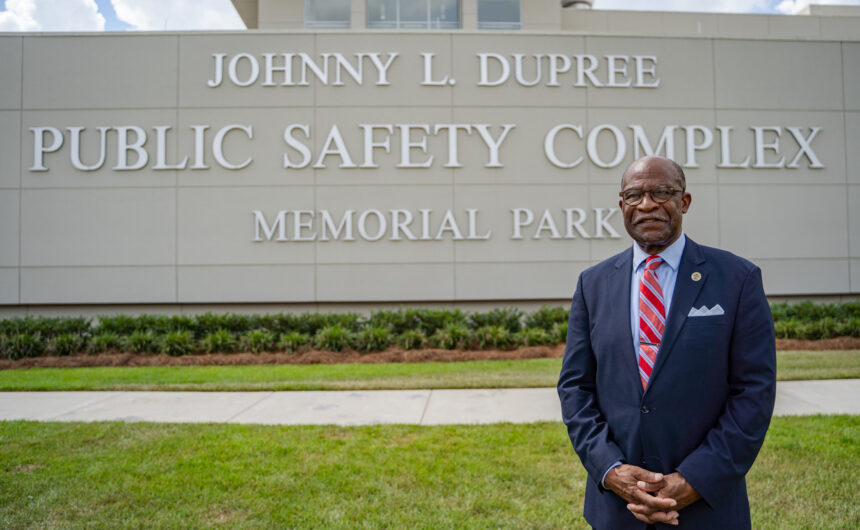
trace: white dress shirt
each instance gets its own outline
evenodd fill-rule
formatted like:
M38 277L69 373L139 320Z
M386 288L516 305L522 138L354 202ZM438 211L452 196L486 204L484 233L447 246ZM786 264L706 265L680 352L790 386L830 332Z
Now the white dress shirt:
M663 295L665 312L664 316L668 316L677 275L686 240L685 234L682 232L678 239L657 255L661 257L663 261L656 270L657 279ZM634 243L632 267L630 311L634 353L638 354L639 346L639 321L640 289L645 267L645 260L650 256L641 249L638 244Z

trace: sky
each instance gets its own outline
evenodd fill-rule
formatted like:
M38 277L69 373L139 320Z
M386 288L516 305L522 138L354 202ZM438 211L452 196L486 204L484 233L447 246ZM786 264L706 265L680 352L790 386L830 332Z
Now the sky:
M65 31L89 31L235 30L246 28L229 0L0 0L0 32ZM793 14L810 4L841 5L860 5L860 0L595 0L595 8L621 10L694 11L740 13Z

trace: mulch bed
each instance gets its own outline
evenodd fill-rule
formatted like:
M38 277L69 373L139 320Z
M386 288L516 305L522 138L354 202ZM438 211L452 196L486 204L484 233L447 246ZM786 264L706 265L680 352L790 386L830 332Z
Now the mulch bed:
M289 354L281 352L267 353L197 354L173 357L163 354L107 353L92 355L81 354L63 357L40 357L15 360L0 360L0 369L43 367L136 366L189 366L222 365L289 364L385 363L411 363L437 361L442 362L488 360L506 360L563 357L564 345L530 347L511 350L451 350L435 349L405 350L390 348L382 352L362 353L353 351L333 352L314 350Z
M564 344L550 346L527 347L513 350L446 350L438 349L404 350L394 348L374 353L310 351L290 354L282 353L267 353L199 354L174 357L162 354L153 355L116 352L93 355L82 354L64 357L41 357L16 360L0 360L0 369L43 367L141 366L191 366L224 365L293 364L380 363L446 362L484 360L506 360L544 358L559 358L563 356ZM832 339L814 340L776 339L776 350L860 350L860 338L841 337Z

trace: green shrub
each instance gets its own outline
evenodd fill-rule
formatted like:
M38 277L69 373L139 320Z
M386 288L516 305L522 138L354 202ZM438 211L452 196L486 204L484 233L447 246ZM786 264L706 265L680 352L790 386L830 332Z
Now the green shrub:
M814 340L821 338L821 327L818 322L810 321L806 322L804 321L800 321L795 328L795 335L787 338L805 339Z
M17 334L27 334L32 335L38 333L46 340L53 337L66 334L74 334L82 337L91 332L90 320L83 317L33 317L29 317L0 320L0 333L9 336Z
M99 322L98 331L106 331L115 333L123 337L129 336L136 331L150 331L157 335L165 335L174 331L187 331L193 335L197 330L197 325L193 317L182 315L156 315L147 314L134 317L126 315L104 316L98 317Z
M141 315L136 318L135 325L135 330L140 331L151 331L158 336L162 336L174 331L180 331L172 324L171 319L172 317L165 315Z
M4 342L4 357L13 360L40 356L44 353L46 344L44 339L41 334L37 333L14 333L10 335L6 335Z
M75 334L82 337L89 335L92 331L91 321L89 318L81 317L63 317L56 319L58 322L57 333L66 333Z
M839 322L837 326L837 336L856 337L860 337L860 317L852 317Z
M297 316L294 321L294 330L313 336L321 329L327 326L327 320L325 315L318 313L304 313Z
M564 343L566 342L568 327L568 322L561 323L556 323L553 327L551 334L554 340L553 343Z
M393 334L398 336L410 330L422 331L428 336L449 324L467 324L467 317L461 310L402 308L396 311L390 310L385 310L373 312L366 323L370 327L383 327L389 329Z
M229 331L225 329L220 329L207 334L201 341L202 348L205 352L212 353L232 353L236 351L237 343L236 337Z
M355 340L355 334L350 330L339 325L335 324L319 329L314 336L313 343L316 348L322 350L337 352L353 347Z
M84 350L85 342L83 337L75 333L62 333L48 339L46 348L49 355L63 356L67 356Z
M404 350L420 349L426 346L428 340L426 334L420 330L406 330L397 336L396 341L397 345Z
M860 300L840 304L842 310L845 318L849 320L856 319L860 319Z
M403 309L397 311L391 310L382 310L372 311L366 322L367 326L372 327L385 328L398 335L407 329L412 328L406 324ZM416 320L413 325L418 322Z
M509 349L513 344L513 334L505 327L498 325L493 325L489 326L484 326L478 329L474 333L478 347L482 349Z
M382 351L388 348L394 341L394 337L389 329L382 327L368 327L359 332L356 341L356 346L359 351L366 352L373 352Z
M271 314L265 315L265 320L260 327L267 329L273 332L277 337L284 333L294 330L296 320L295 315L280 313L278 314Z
M0 335L5 336L18 332L20 332L16 330L20 329L20 323L24 320L19 317L14 317L10 318L0 319Z
M300 352L306 350L312 341L310 335L296 331L289 331L280 335L277 344L278 349L282 350L288 353Z
M190 331L171 331L161 337L160 344L160 349L162 353L173 356L180 356L192 353L194 350L194 339Z
M433 346L445 349L467 349L475 345L474 334L465 324L459 323L448 323L445 327L438 329L431 337L430 341Z
M230 313L222 314L215 314L208 312L194 316L196 331L203 337L223 329L228 331L235 335L239 335L255 328L251 324L251 317L244 315L239 315Z
M196 321L193 316L183 315L173 315L168 317L166 325L169 331L187 331L197 338L197 326ZM155 331L162 331L159 329Z
M854 304L845 304L826 306L813 306L806 303L793 306L786 304L774 304L772 308L774 315L774 325L776 337L786 339L818 339L845 336L860 336L860 317L849 316L854 310Z
M565 307L545 306L528 315L515 308L499 308L480 313L465 314L459 309L428 309L406 308L376 311L365 319L354 313L341 314L325 313L246 315L206 313L194 316L180 315L101 316L93 322L83 317L22 317L0 320L0 335L7 337L0 356L30 355L30 345L34 340L51 353L62 354L85 348L93 353L120 348L142 353L160 350L165 336L173 332L186 332L207 351L231 351L237 348L238 337L260 330L270 334L271 344L248 346L251 351L272 350L277 344L274 337L290 336L292 343L297 337L293 333L304 334L314 340L324 328L336 328L349 333L330 331L323 334L336 350L355 346L364 351L381 348L377 342L387 334L379 330L361 335L364 329L387 329L389 345L393 340L405 349L421 347L427 344L472 347L478 344L499 344L500 338L470 336L464 339L460 327L464 326L471 330L494 327L504 328L513 336L512 341L527 344L565 342L568 311ZM771 306L777 338L815 339L844 336L860 337L860 300L836 304L817 304L806 302L797 304L777 303ZM526 329L543 329L550 337L548 342L537 332L525 333ZM297 343L283 350L294 351L300 347ZM224 333L229 332L234 342ZM80 338L82 345L75 345Z
M270 315L270 330L274 333L279 336L292 332L297 331L298 316L294 314L288 314L283 313L279 314Z
M134 353L154 353L158 351L160 346L158 336L151 330L137 330L122 339L122 344L125 350Z
M36 332L34 320L30 318L24 318L14 317L16 318L11 318L0 321L0 334L6 336L10 336L14 334L28 333L32 333Z
M528 329L535 328L539 328L549 332L552 331L554 325L568 322L569 311L566 307L550 306L542 306L539 310L525 317L524 328Z
M373 327L384 327L390 330L394 334L398 336L408 331L427 331L429 317L421 317L429 310L425 309L407 308L401 308L397 310L383 310L373 312L367 321L367 325Z
M484 313L473 313L469 315L468 320L471 328L475 329L492 326L504 328L511 333L515 333L520 331L524 313L518 309L514 308L497 308Z
M327 313L325 317L326 326L340 326L352 332L356 332L363 328L362 315L355 313L347 313L343 314L335 313Z
M515 335L515 341L516 343L522 346L534 346L554 344L556 342L552 334L548 331L539 327L534 327L523 330Z
M276 337L272 332L265 329L254 329L243 334L240 338L240 348L245 351L256 353L274 351L275 347Z
M775 322L787 319L795 319L803 321L817 321L828 318L838 321L845 321L854 318L860 318L860 301L856 301L833 304L816 304L808 301L799 304L777 303L771 305L771 311Z
M803 320L810 321L816 321L827 317L829 312L829 307L824 304L816 304L810 301L807 301L792 307L797 317Z
M830 317L825 317L817 322L819 329L819 338L832 338L838 336L837 331L838 326L838 322L834 318Z
M127 336L137 329L137 320L133 317L126 315L116 315L114 316L98 316L98 326L95 333L112 333L118 336Z
M119 349L121 345L121 338L115 333L107 331L102 331L93 335L88 342L87 347L87 353L94 354L102 353Z
M428 336L432 336L439 330L452 325L462 326L467 327L467 317L461 310L457 309L450 310L448 309L426 309L417 313L418 321L418 328L424 331Z
M82 317L38 317L35 321L36 330L47 338L63 335L73 335L82 336L91 332L90 323L89 319Z
M774 329L776 338L786 339L798 337L798 327L801 323L795 319L783 318L774 322Z
M229 329L226 323L226 315L216 314L209 312L199 314L194 317L197 330L201 333L205 341L208 336L217 332L223 329ZM203 350L207 350L205 346ZM245 331L244 329L240 331Z
M298 331L313 336L319 331L324 328L334 326L338 326L351 332L355 332L361 329L361 315L354 313L339 314L337 313L304 313L290 318L282 318L284 323L289 323L292 330Z

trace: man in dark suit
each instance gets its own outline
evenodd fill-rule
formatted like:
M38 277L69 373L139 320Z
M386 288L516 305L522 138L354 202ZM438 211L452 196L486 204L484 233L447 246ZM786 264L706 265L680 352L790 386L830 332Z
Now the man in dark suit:
M681 222L691 203L682 168L668 158L646 157L632 163L622 176L621 206L626 230L634 240L633 247L581 273L571 307L565 355L558 385L563 416L572 444L588 473L584 511L585 519L598 530L641 529L669 524L698 530L747 528L751 527L745 477L761 446L774 408L776 364L772 317L762 287L760 270L754 264L725 251L699 245L684 235Z

